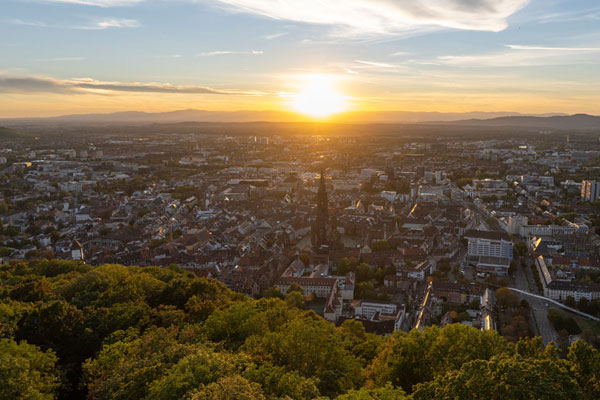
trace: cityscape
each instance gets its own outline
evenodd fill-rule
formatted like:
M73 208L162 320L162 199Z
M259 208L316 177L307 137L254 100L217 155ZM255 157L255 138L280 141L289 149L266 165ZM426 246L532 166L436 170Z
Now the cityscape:
M600 9L587 0L571 11L563 0L545 6L539 1L416 1L414 6L386 0L369 2L182 1L177 4L151 0L9 0L1 8L0 31L15 35L2 42L8 56L0 62L0 393L0 399L384 400L467 399L600 399L600 138L598 21ZM489 53L495 44L510 40L501 53ZM183 31L199 34L198 43L183 35ZM462 56L443 53L461 48ZM548 42L531 45L546 34Z

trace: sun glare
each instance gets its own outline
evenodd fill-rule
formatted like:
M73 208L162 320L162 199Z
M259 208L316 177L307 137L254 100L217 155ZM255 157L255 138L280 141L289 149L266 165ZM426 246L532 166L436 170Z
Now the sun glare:
M329 77L320 75L307 77L306 81L303 85L301 91L295 95L292 101L292 108L296 111L314 118L325 118L338 113L345 111L347 108L345 97L337 91L333 84L333 79Z

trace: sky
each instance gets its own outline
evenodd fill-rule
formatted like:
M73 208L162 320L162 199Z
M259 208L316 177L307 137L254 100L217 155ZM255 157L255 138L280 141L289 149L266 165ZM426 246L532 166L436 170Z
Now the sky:
M135 110L153 112L186 109L225 110L295 110L294 99L303 94L307 102L343 99L344 111L398 111L562 113L600 114L600 3L596 0L112 0L0 0L0 117L20 117ZM316 82L326 82L326 88L313 90Z

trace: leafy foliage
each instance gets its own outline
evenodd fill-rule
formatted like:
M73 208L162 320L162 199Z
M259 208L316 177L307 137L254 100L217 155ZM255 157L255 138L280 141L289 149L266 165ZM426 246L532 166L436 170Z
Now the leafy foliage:
M480 331L461 324L451 324L443 329L433 326L422 331L414 330L408 333L400 332L395 332L385 344L383 349L367 370L368 377L374 384L381 386L388 382L401 387L408 392L412 391L412 386L418 383L429 381L450 371L459 369L464 363L480 359L488 359L495 355L501 354L507 351L508 346L504 340L496 331Z
M437 399L484 399L488 400L505 399L575 400L580 398L580 393L576 383L570 376L563 364L548 360L526 360L519 357L509 357L504 356L493 358L489 360L477 360L464 364L458 371L454 371L442 376L438 376L434 381L417 385L414 395L414 400Z
M56 355L50 350L43 352L37 347L24 342L18 343L11 339L0 339L0 399L53 399L55 390L59 385L59 380L55 371Z
M310 311L303 310L302 292L292 290L285 298L273 290L265 298L255 301L230 291L217 281L197 277L179 268L129 267L114 265L91 267L81 263L52 260L33 260L0 265L0 398L31 399L183 399L214 399L281 400L336 399L343 400L524 398L595 399L600 397L600 353L580 340L570 347L566 359L561 359L559 348L552 343L544 347L539 338L526 338L510 344L496 332L483 332L464 325L452 324L442 329L433 326L422 331L398 332L386 338L367 333L360 321L348 320L336 327ZM376 277L369 277L363 283L366 292ZM512 299L506 298L506 306L514 306Z

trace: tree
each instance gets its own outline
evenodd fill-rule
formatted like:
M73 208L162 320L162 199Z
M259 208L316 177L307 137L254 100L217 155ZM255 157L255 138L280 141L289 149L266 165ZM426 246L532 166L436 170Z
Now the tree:
M284 299L284 297L279 288L275 286L272 286L268 288L263 292L263 297L266 298L277 298Z
M347 257L343 257L339 262L336 268L336 273L339 275L346 275L350 270L350 261Z
M284 367L291 371L295 371L306 377L314 377L318 379L318 388L323 395L335 395L357 386L361 382L360 363L343 346L342 339L332 324L320 318L313 312L309 311L285 324L279 331L250 337L246 342L243 348L258 362L268 362L274 365Z
M49 350L43 352L38 347L25 342L17 343L11 339L0 339L0 399L31 399L50 400L54 398L54 392L60 385L57 371L55 366L57 359L53 351Z
M225 377L239 374L251 364L250 359L241 353L234 354L217 352L202 346L196 346L193 352L181 359L162 376L149 384L148 394L145 398L149 400L177 400L189 397L193 390L202 385L208 385Z
M515 253L519 256L523 256L527 254L527 245L523 242L516 242L514 246Z
M581 388L584 394L585 398L591 400L600 398L600 353L582 340L578 340L570 346L567 357L571 364L571 372Z
M294 292L304 293L302 287L295 283L292 283L288 288L287 293Z
M590 303L588 299L584 297L581 297L579 301L577 303L577 307L580 311L588 313L586 312L590 311L588 310L589 304Z
M247 302L233 304L229 307L217 310L207 318L203 326L203 330L207 338L214 342L220 342L226 349L236 349L242 345L249 336L256 335L262 335L269 331L269 323L278 324L282 324L286 322L288 317L286 312L280 312L280 319L273 318L269 322L268 315L265 309L270 305L275 309L279 310L283 307L288 308L283 301L273 299L259 301L255 303Z
M304 308L304 297L301 292L293 291L286 293L285 300L286 303L289 307Z
M370 381L379 386L389 382L396 386L401 386L405 391L410 392L415 384L425 382L460 368L463 364L473 360L482 359L486 360L495 355L505 353L508 348L505 340L494 331L482 331L460 324L451 324L441 329L436 326L426 328L421 331L413 330L408 333L396 331L385 344L371 365L366 369L366 375Z
M215 382L203 386L191 394L191 400L266 400L260 385L249 381L239 375L222 377Z
M369 265L365 263L362 263L358 265L356 272L356 281L359 282L364 282L373 279L374 275L374 271L371 269Z
M259 366L252 366L243 372L243 376L250 381L255 382L260 384L266 396L270 398L284 398L288 397L297 400L307 400L315 398L320 394L317 386L317 380L313 378L307 378L294 371L288 371L285 367L275 366L265 363Z
M362 388L359 390L352 390L345 394L337 397L335 400L408 400L409 398L401 388L395 388L390 384L386 384L385 386L372 389Z
M573 297L571 296L567 296L567 297L565 300L564 304L569 307L574 308L574 309L577 308L577 303Z
M578 325L576 321L571 317L560 311L556 309L549 309L547 315L548 319L557 331L565 330L567 332L567 336L570 334L578 334L582 332Z
M503 287L496 290L496 296L497 302L501 309L505 309L517 307L519 303L519 296L508 288Z
M94 359L90 359L83 364L84 380L87 384L88 397L100 400L107 399L141 399L147 396L150 384L155 380L163 376L167 370L181 359L193 351L193 346L179 343L177 339L178 331L174 328L153 328L140 337L135 330L119 331L113 334L109 341Z
M387 241L385 240L377 240L379 241L374 241L372 245L372 250L375 252L385 251L388 250L389 246Z
M575 381L569 375L568 370L558 363L547 360L534 360L515 357L500 356L487 360L477 360L464 364L459 370L451 372L445 375L438 375L433 381L417 385L413 394L414 400L438 399L443 400L457 399L490 400L512 399L573 400L580 398L580 392Z
M548 317L559 329L562 352L553 341L544 348L539 338L521 339L513 345L493 331L483 331L459 324L395 333L386 338L367 333L361 322L351 319L336 327L311 311L301 310L276 297L253 300L230 291L217 281L197 277L180 268L104 266L94 267L80 263L55 260L14 261L0 267L0 337L14 337L20 344L13 339L0 339L0 398L49 399L56 393L62 398L170 400L183 398L208 399L323 399L327 396L332 399L406 399L405 391L412 393L415 400L426 398L478 399L519 398L600 399L600 354L581 340L567 349L569 332L579 330L574 318L558 310L551 310ZM515 340L527 330L527 308L512 307L510 333ZM358 291L365 288L379 297L371 281L359 283ZM301 292L291 290L287 299L302 297ZM586 331L584 338L594 343L593 333ZM455 318L467 317L454 311Z
M355 290L355 298L359 299L376 300L378 299L378 294L372 282L361 282L356 285Z

